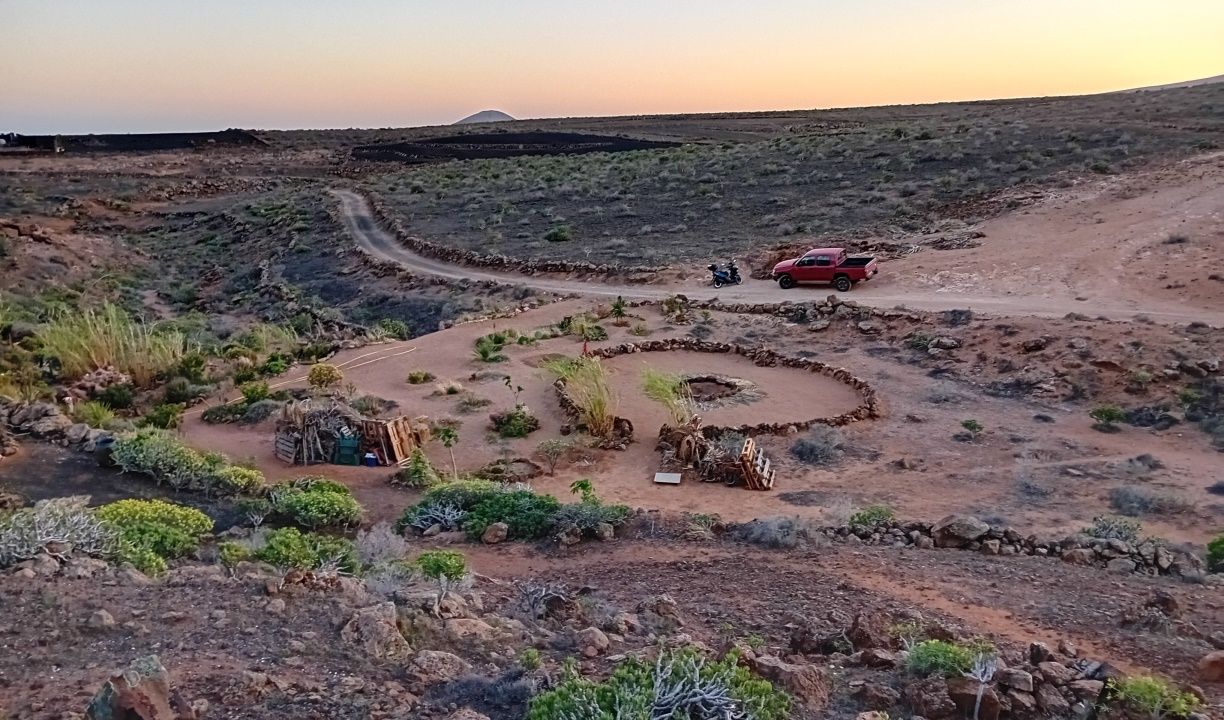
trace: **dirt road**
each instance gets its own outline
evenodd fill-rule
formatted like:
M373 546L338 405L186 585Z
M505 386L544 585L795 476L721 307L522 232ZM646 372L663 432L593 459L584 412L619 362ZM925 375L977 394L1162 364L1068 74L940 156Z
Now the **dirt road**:
M343 222L359 247L374 256L397 263L413 271L458 280L486 281L527 286L543 291L561 294L655 300L679 293L698 300L716 299L734 303L799 302L820 297L834 291L830 288L818 287L783 290L771 281L746 279L744 285L716 290L709 286L621 284L538 276L529 277L454 264L423 256L405 247L397 238L378 223L366 199L359 194L348 190L332 189L341 204ZM904 306L913 310L936 311L967 308L983 314L1058 317L1073 312L1119 320L1129 320L1140 314L1161 323L1176 324L1196 321L1224 327L1224 310L1198 308L1167 301L1135 302L1076 302L1069 298L1039 295L1036 288L1032 295L1014 296L971 294L918 287L908 289L917 283L916 279L893 273L901 268L887 263L880 277L857 288L848 296L861 304L880 307Z

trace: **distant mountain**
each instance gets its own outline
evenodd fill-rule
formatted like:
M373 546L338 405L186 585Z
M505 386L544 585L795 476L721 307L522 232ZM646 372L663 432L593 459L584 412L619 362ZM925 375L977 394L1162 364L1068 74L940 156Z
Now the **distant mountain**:
M1125 92L1139 92L1161 90L1206 85L1220 83L1224 83L1224 75L1218 75L1212 77L1160 85L1137 88L1132 89Z
M454 123L455 125L487 123L514 121L515 118L503 112L495 110L485 110L462 119Z

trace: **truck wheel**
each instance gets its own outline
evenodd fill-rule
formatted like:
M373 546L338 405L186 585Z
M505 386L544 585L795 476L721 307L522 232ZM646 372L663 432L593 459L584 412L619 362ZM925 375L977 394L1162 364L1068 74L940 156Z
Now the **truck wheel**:
M833 286L840 292L849 292L852 287L852 283L849 277L843 275L839 275L834 280Z
M780 288L785 290L794 288L797 284L790 275L784 274L778 277L778 283Z

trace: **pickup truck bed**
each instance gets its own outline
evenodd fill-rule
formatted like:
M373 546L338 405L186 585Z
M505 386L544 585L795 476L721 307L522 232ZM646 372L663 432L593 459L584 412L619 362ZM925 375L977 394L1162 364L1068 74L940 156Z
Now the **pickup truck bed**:
M847 257L843 263L839 267L845 268L854 267L863 267L867 265L875 259L874 257Z

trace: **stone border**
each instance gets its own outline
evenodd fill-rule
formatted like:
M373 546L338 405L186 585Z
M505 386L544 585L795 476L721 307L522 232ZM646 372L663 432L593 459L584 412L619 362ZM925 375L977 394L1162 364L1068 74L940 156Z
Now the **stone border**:
M747 347L736 344L706 342L693 338L684 337L623 344L592 350L591 355L604 359L626 354L644 352L686 351L735 354L751 360L755 365L763 367L783 366L820 374L852 387L857 391L862 401L860 405L848 412L839 415L787 423L765 423L727 427L707 426L703 427L703 435L712 440L728 433L736 433L751 437L762 435L793 435L817 425L841 426L881 416L881 409L876 392L866 381L853 375L845 369L807 358L795 358L761 347ZM557 388L563 409L574 404L564 393L564 384L558 381Z
M395 235L398 241L413 252L434 259L461 265L507 271L530 276L540 273L583 273L607 275L629 275L637 273L658 273L666 268L653 266L630 266L626 267L557 260L526 260L498 254L484 254L469 250L446 246L424 239L409 232L400 220L393 215L387 205L379 196L363 191L356 191L367 201L375 218Z
M1023 535L1013 528L993 526L969 515L950 515L935 523L888 520L872 526L839 525L820 528L819 533L837 542L925 549L940 548L961 550L1001 556L1024 555L1057 558L1069 564L1101 568L1120 574L1140 574L1192 578L1205 577L1205 566L1195 554L1169 547L1154 538L1132 542L1115 539L1101 539L1078 533L1062 539L1041 539L1034 535Z

